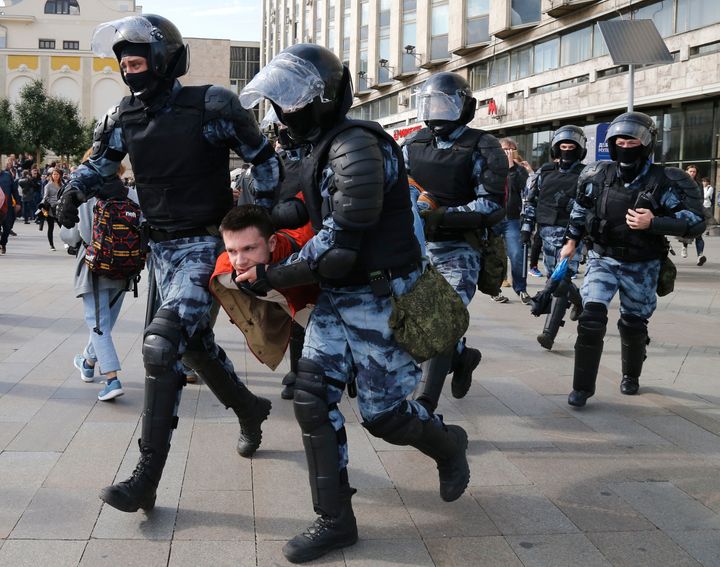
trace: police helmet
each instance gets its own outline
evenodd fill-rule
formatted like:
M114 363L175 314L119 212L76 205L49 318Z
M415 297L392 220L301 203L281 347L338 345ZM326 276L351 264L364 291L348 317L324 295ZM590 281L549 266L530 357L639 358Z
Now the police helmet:
M646 114L639 112L626 112L615 118L611 123L606 134L606 140L611 158L614 161L618 160L615 141L617 137L621 137L632 138L640 140L643 150L641 157L645 159L651 155L655 147L657 136L657 129L653 119Z
M587 154L587 140L582 128L574 125L565 125L558 129L554 134L551 143L551 157L554 159L561 159L560 143L575 143L579 151L578 150L576 158L580 162Z
M122 53L128 44L147 45L146 56L149 68L155 77L162 80L173 80L185 74L189 66L189 49L177 27L164 17L151 14L144 14L124 18L98 25L93 35L91 47L95 54L102 57L114 57L120 62Z
M468 124L474 117L476 108L476 100L472 95L472 91L468 82L460 74L449 72L442 72L434 75L427 80L417 93L418 120L428 123L436 121L451 122L458 125Z
M349 71L332 51L317 44L297 44L287 48L273 58L241 92L240 101L245 108L252 108L263 98L269 99L280 121L288 127L291 136L298 141L314 140L320 132L330 129L343 119L352 104L353 94Z

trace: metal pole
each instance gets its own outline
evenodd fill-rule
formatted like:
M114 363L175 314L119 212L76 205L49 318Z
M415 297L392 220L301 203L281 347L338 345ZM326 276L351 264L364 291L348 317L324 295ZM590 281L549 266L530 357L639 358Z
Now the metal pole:
M629 64L629 76L628 81L629 79L628 92L628 103L627 112L633 112L634 96L634 87L635 65L633 64Z

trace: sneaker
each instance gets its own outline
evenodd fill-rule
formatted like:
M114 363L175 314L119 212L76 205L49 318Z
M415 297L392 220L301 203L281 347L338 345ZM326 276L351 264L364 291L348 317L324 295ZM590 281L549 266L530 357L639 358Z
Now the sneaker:
M698 258L697 262L697 266L701 266L705 264L707 259L706 256L702 255Z
M502 281L501 287L511 287L511 284L509 280L506 279Z
M10 236L17 236L17 232L16 234L13 230L10 230L9 233Z
M118 379L113 379L107 382L106 381L106 386L102 389L98 395L98 399L101 401L106 401L111 400L117 397L124 395L121 383Z
M522 303L526 305L530 304L531 298L529 294L525 291L521 291L519 294Z
M7 246L4 245L0 246L0 254L6 254L6 247Z
M537 267L531 267L528 272L531 276L541 278L539 277L543 277L543 275Z
M55 247L50 247L50 251L54 251L52 252L56 251L56 248Z
M76 368L80 371L80 378L85 382L94 382L94 374L95 368L86 364L86 360L84 356L80 354L75 356L73 363Z
M683 258L687 258L687 248L683 246L681 250L681 257Z
M506 303L510 300L509 299L501 293L500 294L495 296L491 296L491 297L494 302L501 303Z

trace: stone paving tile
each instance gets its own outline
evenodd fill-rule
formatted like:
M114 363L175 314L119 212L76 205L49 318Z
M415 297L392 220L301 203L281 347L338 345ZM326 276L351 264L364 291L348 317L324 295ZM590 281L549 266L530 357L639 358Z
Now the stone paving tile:
M37 488L30 488L8 487L3 486L0 492L0 538L8 537L17 524L19 520L35 495Z
M698 563L677 545L666 535L658 530L640 532L586 533L588 538L615 567L656 567L660 565L671 565L679 567L698 567Z
M395 489L361 488L352 499L353 508L357 521L360 537L365 540L378 539L405 539L420 538L420 534L403 502Z
M56 381L45 381L38 383L25 383L21 382L17 384L0 398L0 422L5 421L30 421L56 390L58 385Z
M8 445L7 449L13 451L53 451L62 452L70 442L92 407L92 403L88 403L81 400L55 400L51 399L39 410L28 424L15 438L12 443Z
M530 480L513 464L509 460L503 452L496 449L489 443L477 440L470 440L468 447L468 460L471 474L469 487L520 485L532 484Z
M521 486L511 487L484 487L477 489L473 489L473 496L496 525L502 535L529 534L561 534L576 533L578 529L537 487Z
M97 540L93 539L88 542L79 567L116 567L120 564L124 567L166 567L170 553L170 542L127 540Z
M367 488L391 488L393 484L381 460L371 444L370 436L360 424L346 424L346 429L348 440L350 462L348 468L351 485L360 490Z
M258 567L285 567L294 565L285 559L282 553L282 548L286 541L257 541L257 563ZM346 563L343 557L343 551L334 551L310 563L313 567L346 567Z
M0 424L0 451L5 450L7 446L11 443L17 434L26 426L26 422L1 421Z
M463 567L473 565L485 567L522 567L522 564L503 536L488 536L486 537L477 537L425 538L425 542L436 567Z
M10 537L14 539L89 539L97 518L101 504L95 489L40 488L37 492L16 526L13 530Z
M674 485L684 492L715 512L720 514L720 473L714 470L712 475L709 471L703 471L703 474L697 477L693 477L677 478L672 480Z
M254 526L252 492L248 491L225 491L191 490L184 488L181 495L174 536L174 540L211 540L254 541Z
M609 484L610 489L662 530L720 530L720 516L668 482L628 482Z
M242 542L236 541L209 541L174 541L172 545L168 567L196 567L205 565L215 567L256 567L256 552L254 542L246 541Z
M667 530L666 532L674 541L694 558L703 565L708 566L715 566L720 565L720 531L716 530L711 531L707 530L685 531Z
M611 565L584 534L547 535L518 535L507 537L508 542L525 567L610 567Z
M401 565L411 565L415 567L433 567L433 562L423 542L418 539L368 540L360 539L356 545L344 549L343 553L347 567L387 567Z
M720 464L720 437L701 428L678 416L660 416L656 417L645 417L637 419L640 423L660 435L671 441L678 446L692 453L696 453L706 458L713 459L716 464Z
M76 567L80 561L87 542L85 540L77 541L7 540L0 550L0 565L16 567L35 567L42 565L57 567Z
M563 415L559 408L539 394L532 388L513 377L507 376L486 378L482 382L483 387L492 395L508 407L515 414L521 416L550 417Z

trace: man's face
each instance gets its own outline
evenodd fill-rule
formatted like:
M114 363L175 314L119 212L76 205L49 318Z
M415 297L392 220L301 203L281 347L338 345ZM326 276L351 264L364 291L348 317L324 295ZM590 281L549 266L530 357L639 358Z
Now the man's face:
M691 167L687 169L687 173L694 179L696 178L697 174L697 169L693 167Z
M234 269L238 274L242 273L259 264L266 264L270 262L271 254L275 247L276 243L276 236L272 235L269 239L264 238L257 227L249 227L236 231L223 231L223 238L230 261Z
M148 65L147 61L144 57L138 56L126 56L121 59L120 65L123 71L126 75L129 74L140 73L148 70Z
M618 137L615 141L615 146L622 148L632 148L637 147L642 145L642 143L639 139L633 138L624 138Z
M38 177L39 172L38 171L37 169L33 168L31 171L32 178L33 177Z
M575 143L561 142L559 145L559 149L562 151L570 151L575 150L577 146Z

